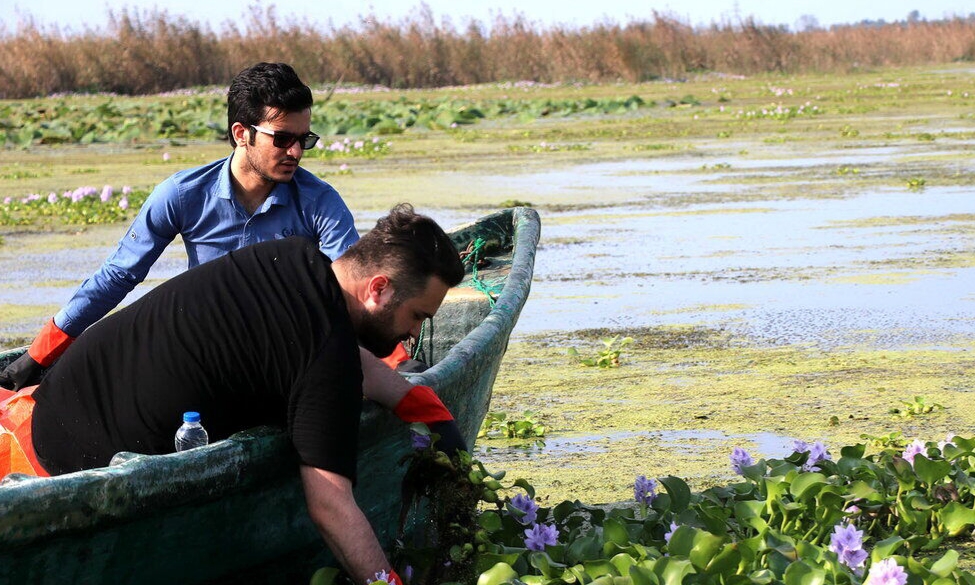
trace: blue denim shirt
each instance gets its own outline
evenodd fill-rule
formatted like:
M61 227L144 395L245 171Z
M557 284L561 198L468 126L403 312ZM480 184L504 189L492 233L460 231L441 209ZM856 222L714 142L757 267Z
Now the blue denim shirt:
M149 196L129 229L119 242L117 249L92 276L85 280L69 301L54 317L55 324L73 338L118 305L135 286L144 280L151 266L178 234L182 236L190 268L245 246L262 241L300 235L317 240L322 253L335 260L358 239L352 214L335 189L299 166L291 182L276 185L260 208L250 217L233 195L230 173L231 156L203 166L178 172L159 184Z

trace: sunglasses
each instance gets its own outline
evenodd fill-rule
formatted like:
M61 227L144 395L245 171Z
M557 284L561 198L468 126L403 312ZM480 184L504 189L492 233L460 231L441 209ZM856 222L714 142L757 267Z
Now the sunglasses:
M278 148L286 149L291 147L296 142L300 144L303 150L307 150L315 147L320 138L316 133L309 132L299 135L287 132L275 131L271 130L255 125L251 125L251 128L263 134L271 136L273 145Z

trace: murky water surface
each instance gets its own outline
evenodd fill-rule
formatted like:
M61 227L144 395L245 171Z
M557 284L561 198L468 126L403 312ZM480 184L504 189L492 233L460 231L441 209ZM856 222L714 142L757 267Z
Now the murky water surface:
M912 191L905 188L875 188L838 197L802 199L802 184L797 183L795 198L697 204L676 208L640 200L658 201L662 190L672 200L700 190L718 195L731 189L756 190L732 182L712 185L713 175L640 174L650 163L642 162L580 166L570 183L558 184L565 171L516 180L546 185L548 189L632 189L635 196L630 204L606 209L543 214L543 237L536 264L536 282L516 332L523 334L555 329L611 327L623 328L687 322L734 328L769 341L785 343L810 342L825 347L872 342L885 347L921 344L950 344L950 338L975 334L972 217L972 195L968 188L944 187ZM782 161L767 161L767 165L751 165L763 172ZM882 160L890 154L867 155ZM679 169L672 161L664 167Z
M949 346L953 337L975 335L975 273L971 189L960 187L929 187L916 192L903 187L851 187L848 180L832 196L806 195L811 183L837 182L837 165L896 167L898 161L917 154L917 147L883 147L791 157L709 155L705 145L695 155L583 164L543 172L458 176L451 178L529 200L542 208L542 240L537 257L532 295L521 316L515 335L587 328L629 328L674 323L692 323L731 328L773 343L807 342L827 347L867 343L888 347L915 345ZM36 252L12 244L0 248L0 304L61 304L113 249L119 226L100 229L92 247ZM178 242L169 248L140 287L126 301L132 302L157 282L184 270L186 259ZM473 220L474 212L433 210L431 214L446 226ZM546 205L572 200L571 211L546 211ZM775 189L754 184L757 176L776 176ZM360 228L369 228L378 214L359 214ZM600 208L605 199L623 203ZM971 161L961 161L960 167L975 167ZM596 206L579 209L580 200ZM25 236L11 236L9 244Z

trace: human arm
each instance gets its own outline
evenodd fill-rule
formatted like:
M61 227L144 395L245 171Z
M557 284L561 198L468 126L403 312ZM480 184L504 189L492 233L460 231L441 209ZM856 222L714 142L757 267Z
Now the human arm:
M363 374L363 395L391 410L404 422L423 422L435 433L441 436L436 446L449 455L459 450L467 450L467 446L451 413L431 388L427 386L414 385L370 352L360 347L360 358Z
M342 475L302 464L300 472L309 514L329 548L345 569L357 583L368 583L374 580L376 573L380 571L390 571L391 567L368 521L355 502L351 481Z
M301 195L298 199L302 208L301 213L308 229L312 232L311 236L318 241L320 251L334 261L338 259L347 249L360 238L355 225L353 215L337 191L326 183L312 176L315 183L302 181L298 183Z
M116 250L94 274L84 281L64 307L52 318L46 322L25 353L0 373L0 386L16 390L39 382L42 370L52 364L86 328L109 312L146 276L150 267L178 232L175 206L171 203L173 188L168 188L164 182L152 194L129 229L119 242Z
M144 280L151 267L180 230L180 212L178 188L171 178L158 185L149 196L131 225L119 241L116 250L105 261L96 272L82 283L69 300L53 318L53 324L69 337L77 337L89 326L115 308L132 289Z
M50 319L45 324L26 352L7 366L0 374L0 387L16 391L28 386L39 384L42 370L53 363L74 340L55 325L54 320Z

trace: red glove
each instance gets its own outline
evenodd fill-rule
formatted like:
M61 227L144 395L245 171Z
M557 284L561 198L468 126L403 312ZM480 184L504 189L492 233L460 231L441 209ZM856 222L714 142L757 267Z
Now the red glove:
M390 355L380 359L388 366L392 369L395 370L400 363L410 359L410 355L405 348L402 343L399 343Z
M426 424L432 432L441 436L436 444L437 448L452 457L457 451L468 451L466 443L452 415L439 398L430 387L417 385L408 392L395 407L394 412L402 420L406 422L421 422Z
M399 401L394 410L395 414L402 420L406 422L420 422L428 424L455 419L436 394L431 387L416 385Z
M16 391L39 383L43 370L54 362L74 340L55 325L53 319L47 322L26 352L7 366L0 374L0 386Z
M40 332L34 340L28 350L28 354L40 365L44 367L49 367L70 345L76 338L69 336L57 326L52 318L45 323Z

